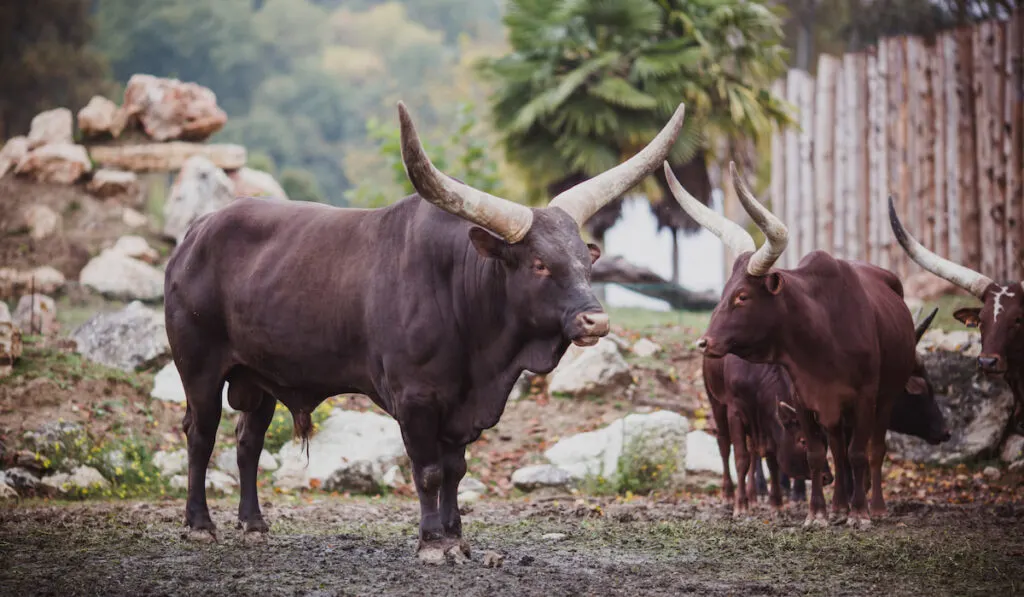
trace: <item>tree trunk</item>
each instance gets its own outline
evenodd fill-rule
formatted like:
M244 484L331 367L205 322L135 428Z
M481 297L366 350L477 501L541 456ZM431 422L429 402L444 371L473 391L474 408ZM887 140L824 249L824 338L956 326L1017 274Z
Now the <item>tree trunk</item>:
M675 228L670 228L672 239L672 276L671 283L678 285L680 282L680 266L679 245L678 241L679 231Z
M600 260L594 264L592 272L592 282L613 283L647 296L665 301L675 310L687 310L692 311L711 310L717 305L718 297L712 292L694 292L664 279L652 271L629 262L620 256Z
M595 296L603 305L606 300L606 291L604 283L599 285L593 287L593 289ZM605 233L603 230L593 234L593 242L598 245L603 254L605 246ZM594 272L596 273L598 265L610 258L604 258L594 264ZM596 276L591 278L593 282L598 282Z

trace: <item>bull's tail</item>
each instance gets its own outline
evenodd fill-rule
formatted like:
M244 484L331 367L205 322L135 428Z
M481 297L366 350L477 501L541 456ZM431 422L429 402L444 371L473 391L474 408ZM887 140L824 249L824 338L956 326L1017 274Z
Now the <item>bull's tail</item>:
M313 428L313 424L310 412L301 409L297 410L289 409L293 418L293 437L301 439L302 447L305 450L307 458L307 467L309 460L309 439Z

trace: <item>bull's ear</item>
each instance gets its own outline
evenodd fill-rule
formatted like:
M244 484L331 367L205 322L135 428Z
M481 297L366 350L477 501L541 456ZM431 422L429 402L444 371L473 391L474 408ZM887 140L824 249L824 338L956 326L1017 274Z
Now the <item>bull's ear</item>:
M953 314L954 318L961 322L968 327L977 327L980 323L980 308L962 308L956 310Z
M469 236L476 249L480 255L486 258L505 260L508 254L508 244L502 239L495 236L483 228L474 226L469 231Z
M920 396L927 393L927 382L922 377L916 376L911 376L905 384L905 390L908 394Z
M591 256L592 264L596 262L600 258L601 254L601 250L599 246L593 243L588 243L587 247L588 247Z
M777 295L781 292L784 283L782 275L778 272L770 272L765 278L765 288L773 295Z

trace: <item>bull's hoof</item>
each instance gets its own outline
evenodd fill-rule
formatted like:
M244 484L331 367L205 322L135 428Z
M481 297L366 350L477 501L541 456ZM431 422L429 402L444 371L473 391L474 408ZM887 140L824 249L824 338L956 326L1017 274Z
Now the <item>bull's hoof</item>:
M854 512L849 518L846 523L848 527L854 528L867 529L871 527L872 523L870 517L865 513L858 513Z
M254 545L265 544L267 541L267 534L264 532L242 532L242 539L244 543Z
M184 538L189 541L197 543L216 543L217 539L213 530L205 529L189 529L185 534Z
M265 522L261 517L257 519L243 521L239 521L236 528L243 530L246 533L254 533L261 534L269 532L269 524Z
M422 546L417 553L417 557L420 562L424 564L435 565L440 565L446 563L446 559L445 550L439 545L431 545L427 546Z
M460 545L453 545L444 552L446 562L455 565L462 565L468 562L469 558Z
M888 511L885 505L879 506L871 506L869 510L871 517L878 518L884 518L888 516Z
M822 511L817 513L809 513L803 525L806 528L828 528L828 521L826 516Z

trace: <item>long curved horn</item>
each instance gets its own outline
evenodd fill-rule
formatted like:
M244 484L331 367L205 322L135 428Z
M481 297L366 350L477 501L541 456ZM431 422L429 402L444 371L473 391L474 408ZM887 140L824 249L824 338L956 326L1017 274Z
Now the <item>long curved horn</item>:
M667 161L664 161L664 167L665 177L670 191L684 211L699 224L713 233L737 256L745 252L753 252L755 248L754 240L742 227L714 211L700 202L682 187Z
M748 263L747 271L750 275L759 276L767 274L770 269L785 250L788 243L788 231L783 222L757 201L739 174L734 162L730 160L730 171L739 199L745 210L766 236L766 242L757 250Z
M936 307L926 318L916 325L915 330L915 343L919 342L921 338L930 326L938 311Z
M896 213L891 194L888 199L890 225L895 237L909 257L926 270L968 291L979 299L984 299L985 290L993 283L992 279L985 276L973 270L943 258L925 248L905 230Z
M531 209L473 188L446 175L433 166L422 145L406 106L400 101L398 105L401 134L401 150L403 162L408 178L420 196L442 209L487 229L511 243L519 242L528 233L533 221L533 213Z
M684 104L680 103L671 119L652 141L642 150L625 162L573 187L562 192L549 203L550 207L558 207L567 212L581 226L602 207L627 191L656 169L658 164L664 161L675 142L684 120L685 108Z

